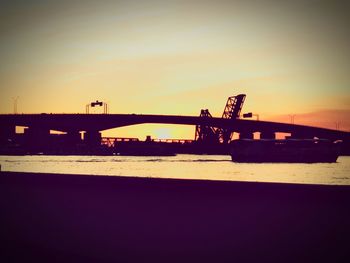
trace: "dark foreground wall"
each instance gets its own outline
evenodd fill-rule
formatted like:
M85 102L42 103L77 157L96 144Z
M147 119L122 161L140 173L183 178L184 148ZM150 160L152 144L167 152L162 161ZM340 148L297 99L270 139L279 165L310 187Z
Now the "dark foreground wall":
M350 262L350 186L330 186L208 181L158 179L96 176L8 173L3 171L0 175L0 218L1 262L35 261L58 262L238 262L246 261L263 262L338 262L342 260Z

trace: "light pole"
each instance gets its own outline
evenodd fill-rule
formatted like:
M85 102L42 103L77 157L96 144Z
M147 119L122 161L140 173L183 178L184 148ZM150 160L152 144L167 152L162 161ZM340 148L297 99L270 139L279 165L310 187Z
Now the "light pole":
M291 118L290 119L291 124L294 124L295 116L297 115L294 114L292 115L287 115Z
M17 108L19 96L15 96L17 97L12 97L14 104L14 114L17 114Z
M336 130L340 130L340 126L341 122L340 121L336 121L338 122L335 122Z
M257 117L257 121L259 121L259 114L253 114L253 116Z

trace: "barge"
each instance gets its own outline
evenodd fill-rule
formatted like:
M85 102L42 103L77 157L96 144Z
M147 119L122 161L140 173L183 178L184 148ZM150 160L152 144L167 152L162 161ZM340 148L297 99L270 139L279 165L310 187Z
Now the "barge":
M341 141L333 141L322 139L262 139L258 140L250 139L241 139L237 140L233 140L230 144L230 154L233 162L258 163L263 163L267 162L276 163L314 163L325 162L329 163L336 162L338 157L340 154L340 149Z

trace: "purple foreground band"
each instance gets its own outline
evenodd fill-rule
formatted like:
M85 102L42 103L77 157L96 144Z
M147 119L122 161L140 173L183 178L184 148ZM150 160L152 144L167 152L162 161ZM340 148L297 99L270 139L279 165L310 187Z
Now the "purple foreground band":
M283 262L320 261L337 262L349 260L348 244L350 244L350 186L286 184L274 183L239 182L165 179L126 177L0 172L0 239L3 252L0 256L1 262L16 262L21 260L41 262L142 262L217 262L266 261Z

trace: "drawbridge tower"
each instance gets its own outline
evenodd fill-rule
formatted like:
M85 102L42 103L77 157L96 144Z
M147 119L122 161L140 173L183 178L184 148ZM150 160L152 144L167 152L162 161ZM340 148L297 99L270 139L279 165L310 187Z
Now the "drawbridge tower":
M225 129L202 125L196 125L195 140L198 141L212 143L229 143L231 139L232 135L232 129ZM246 95L244 94L240 94L236 96L232 96L228 98L221 118L228 119L238 119L240 115ZM201 110L200 117L205 118L211 118L212 116L206 108L205 110Z
M202 125L196 125L195 136L195 141L206 142L217 142L217 137L215 128L210 126ZM208 109L202 109L200 115L201 118L212 118L212 116L209 111Z

